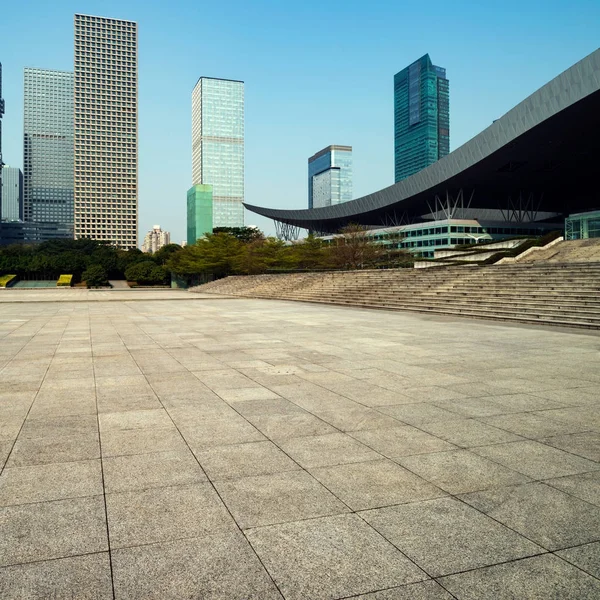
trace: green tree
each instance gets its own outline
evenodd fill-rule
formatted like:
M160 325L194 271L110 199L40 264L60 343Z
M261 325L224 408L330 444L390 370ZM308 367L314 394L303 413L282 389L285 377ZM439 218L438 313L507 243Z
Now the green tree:
M262 231L254 227L218 227L213 229L213 234L218 234L223 233L231 235L243 243L247 243L262 239L265 237Z
M145 261L133 264L127 268L125 274L127 281L134 281L140 284L147 285L151 285L164 284L166 277L166 273L165 269L149 259Z
M172 255L180 251L182 248L181 246L175 243L171 243L164 246L152 255L152 259L159 265L166 265L167 262Z
M314 236L311 232L306 238L292 245L290 251L292 256L292 260L296 268L303 269L321 269L331 266L330 247L326 245L322 239Z
M107 276L106 270L102 266L98 264L93 264L88 267L82 274L82 278L86 283L88 288L101 286L108 285Z
M361 269L374 266L380 258L384 255L384 251L383 247L374 241L371 237L367 235L368 230L363 226L355 224L349 224L340 231L340 235L334 238L331 248L331 256L333 264L343 269Z

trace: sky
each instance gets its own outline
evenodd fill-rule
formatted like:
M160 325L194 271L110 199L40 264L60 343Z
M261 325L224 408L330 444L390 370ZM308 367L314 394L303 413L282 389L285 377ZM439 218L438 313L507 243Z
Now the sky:
M23 68L27 66L63 70L73 70L73 16L75 12L138 21L139 27L139 238L155 224L171 232L171 241L180 242L186 238L186 193L191 184L191 92L200 75L245 81L245 202L277 208L307 208L307 158L329 144L353 145L354 193L355 199L393 184L393 75L428 52L434 64L445 67L450 83L450 150L456 149L555 76L600 46L600 1L596 0L446 1L417 2L344 0L288 2L271 0L204 2L188 0L135 0L69 1L28 0L4 3L0 16L0 61L3 65L3 96L7 104L3 124L3 153L5 164L23 167ZM246 224L258 226L269 235L275 233L272 221L246 211Z

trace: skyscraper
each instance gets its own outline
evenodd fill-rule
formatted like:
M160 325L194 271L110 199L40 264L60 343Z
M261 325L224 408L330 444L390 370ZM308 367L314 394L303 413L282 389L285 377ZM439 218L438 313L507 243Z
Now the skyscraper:
M1 213L2 207L2 168L3 164L2 155L2 118L5 111L5 107L4 100L2 96L2 65L0 62L0 222L3 214Z
M137 129L138 125L137 56L137 22L75 14L75 76L74 99L75 185L75 238L87 238L106 241L123 248L137 247L138 176Z
M240 81L201 77L198 81L192 93L192 185L212 185L213 193L213 227L240 227L244 225L243 201L244 197L244 83Z
M193 244L207 233L211 233L213 228L213 189L211 185L195 185L187 191L187 244Z
M20 169L11 167L4 165L1 169L1 184L2 188L1 203L2 203L0 211L2 221L7 222L19 221L23 219L23 174Z
M395 75L394 80L395 159L395 181L397 182L423 169L449 153L449 84L444 68L433 65L428 54L418 60Z
M24 163L23 216L25 221L43 223L56 223L59 231L66 237L72 237L73 233L73 73L35 68L24 68Z
M318 208L333 205L352 200L352 146L331 145L318 152L308 159L308 208Z

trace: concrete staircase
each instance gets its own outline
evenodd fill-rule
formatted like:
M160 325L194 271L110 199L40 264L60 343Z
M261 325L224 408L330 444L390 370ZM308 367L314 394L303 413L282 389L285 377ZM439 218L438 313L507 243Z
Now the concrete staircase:
M528 255L520 260L517 258L518 262L535 262L542 261L556 263L589 262L593 262L600 263L600 238L578 240L562 241L550 247L540 248L537 253Z
M553 263L537 262L509 265L469 266L416 270L407 269L354 271L230 277L194 288L190 291L256 298L267 298L396 310L405 310L444 315L453 315L521 322L593 328L600 329L600 262Z

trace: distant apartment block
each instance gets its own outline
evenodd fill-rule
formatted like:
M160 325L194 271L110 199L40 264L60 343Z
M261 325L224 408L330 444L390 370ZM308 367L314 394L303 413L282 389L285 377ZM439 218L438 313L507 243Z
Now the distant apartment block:
M154 225L153 229L146 234L142 247L142 252L149 253L154 253L161 249L164 246L170 244L170 233L161 229L159 225Z
M330 145L308 159L308 208L317 208L335 205L352 200L352 146Z
M0 182L2 187L1 204L0 214L3 222L23 221L23 172L19 169L4 165L1 169L2 173Z
M39 68L24 68L24 129L23 152L24 161L23 184L23 217L26 222L53 223L64 237L73 237L74 207L74 183L73 179L74 161L73 136L73 73ZM50 238L56 237L56 233L49 234Z
M395 182L400 181L424 169L449 153L449 82L444 68L433 65L428 54L418 60L395 75L394 80L395 162Z
M138 216L138 106L137 23L123 20L77 14L74 19L75 79L74 89L75 207L75 238L89 238L108 242L122 248L137 248Z
M201 77L198 81L192 93L192 185L212 185L213 218L212 227L240 227L244 225L244 83L240 81Z
M214 220L213 211L213 189L211 185L195 185L187 191L187 243L191 245L195 243L198 239L204 236L208 233L212 233Z

